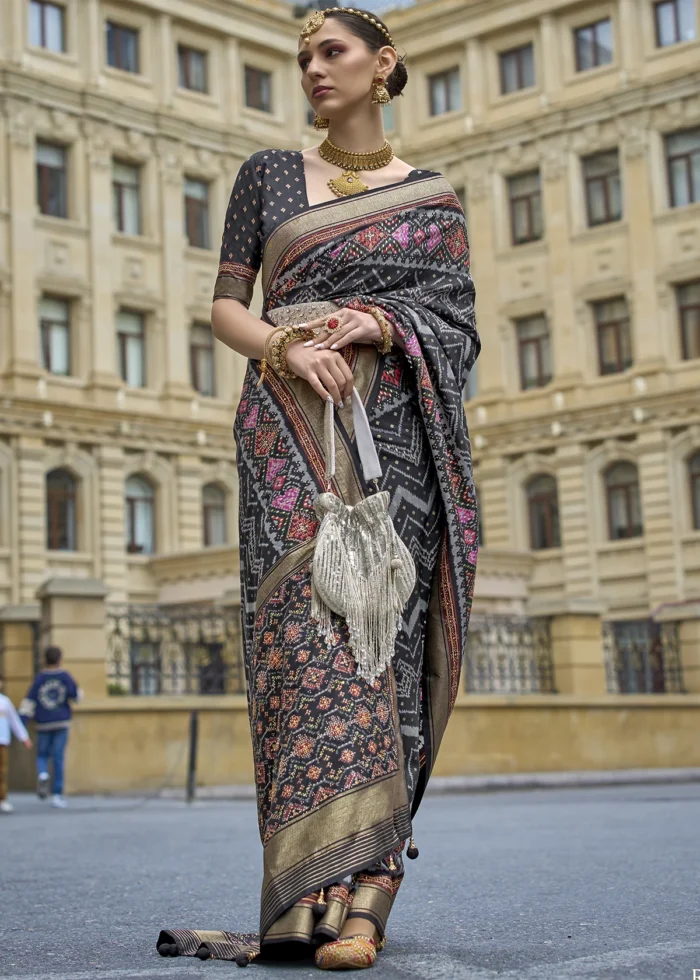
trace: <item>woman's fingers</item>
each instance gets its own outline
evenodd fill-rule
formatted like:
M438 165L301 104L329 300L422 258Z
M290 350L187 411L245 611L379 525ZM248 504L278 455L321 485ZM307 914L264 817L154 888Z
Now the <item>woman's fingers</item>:
M353 343L355 339L360 340L357 335L361 333L361 327L355 327L336 339L332 339L332 343L328 347L329 350L339 350L351 343Z
M343 390L343 400L351 398L352 390L354 386L354 378L351 370L346 361L341 357L338 361L339 366L345 380Z

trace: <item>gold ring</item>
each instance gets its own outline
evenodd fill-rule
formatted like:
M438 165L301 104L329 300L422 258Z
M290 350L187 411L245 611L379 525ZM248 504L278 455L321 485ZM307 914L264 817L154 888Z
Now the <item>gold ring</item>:
M325 323L324 325L326 330L331 333L339 329L342 324L342 316L339 314L331 314L325 318Z

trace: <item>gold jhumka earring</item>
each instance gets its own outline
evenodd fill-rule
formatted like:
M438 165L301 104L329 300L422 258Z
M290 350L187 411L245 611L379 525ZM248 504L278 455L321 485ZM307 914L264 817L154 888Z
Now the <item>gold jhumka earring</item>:
M385 84L384 78L382 75L378 75L375 79L373 85L373 90L372 105L376 105L383 106L390 103L391 97Z
M329 128L329 120L316 114L313 123L314 129L318 131L325 130Z

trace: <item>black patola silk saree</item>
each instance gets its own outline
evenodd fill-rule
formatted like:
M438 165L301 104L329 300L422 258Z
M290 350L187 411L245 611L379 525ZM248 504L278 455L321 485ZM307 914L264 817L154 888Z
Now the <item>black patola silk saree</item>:
M257 272L262 268L265 319L274 324L302 323L341 307L369 303L382 307L406 345L381 356L374 345L350 345L343 349L367 413L383 472L378 489L390 491L393 525L413 556L418 577L403 615L392 665L371 685L357 676L344 619L333 615L334 643L328 646L311 617L311 560L318 527L313 500L324 491L324 403L303 379L284 380L270 369L259 387L259 362L249 361L234 425L240 486L240 556L244 655L264 866L259 933L165 929L157 940L160 952L230 959L281 955L337 938L348 916L372 919L381 938L404 872L404 849L457 694L467 635L477 556L477 514L462 390L479 351L465 217L453 189L440 174L414 170L404 182L311 207L306 197L302 154L271 149L254 154L240 170L228 208L215 295L250 302ZM335 413L336 472L331 490L352 506L375 489L365 484L354 440L351 400Z

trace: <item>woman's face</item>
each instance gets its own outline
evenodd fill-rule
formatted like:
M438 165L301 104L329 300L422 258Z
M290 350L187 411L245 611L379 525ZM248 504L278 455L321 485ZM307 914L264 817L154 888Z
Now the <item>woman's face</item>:
M309 45L300 40L298 56L303 90L310 104L319 115L327 118L334 117L345 110L366 100L371 91L373 82L377 74L382 74L386 80L395 63L395 55L391 47L387 46L375 53L368 48L364 41L350 32L335 18L326 18L322 27L311 36Z

